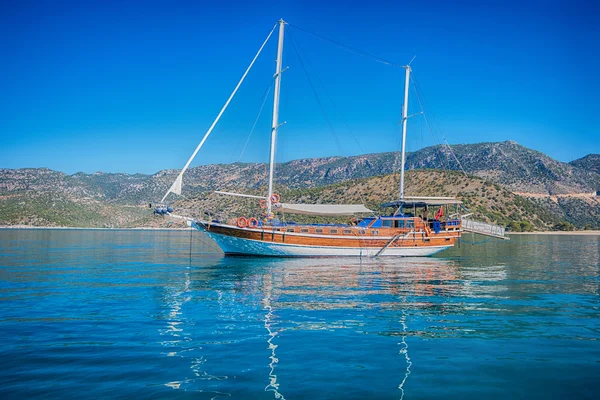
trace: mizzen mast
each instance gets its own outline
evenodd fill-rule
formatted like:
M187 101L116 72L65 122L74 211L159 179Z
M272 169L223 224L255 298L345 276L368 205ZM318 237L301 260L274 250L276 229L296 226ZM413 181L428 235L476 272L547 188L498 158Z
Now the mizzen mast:
M272 204L274 168L277 131L280 125L278 121L279 115L279 107L280 87L282 68L282 59L285 22L281 18L278 23L279 27L278 48L277 53L275 79L274 90L274 97L272 121L272 125L270 151L269 178L268 186L267 207L267 215L269 218L272 214Z

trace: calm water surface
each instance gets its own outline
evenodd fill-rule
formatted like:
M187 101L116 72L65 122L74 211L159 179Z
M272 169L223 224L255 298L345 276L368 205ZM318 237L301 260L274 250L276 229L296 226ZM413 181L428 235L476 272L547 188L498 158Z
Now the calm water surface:
M256 399L533 399L596 399L600 377L600 236L514 236L510 242L490 241L473 245L470 235L457 247L435 258L278 260L274 259L224 258L198 233L180 231L59 230L0 230L0 330L3 340L0 350L0 398L129 397L133 398Z

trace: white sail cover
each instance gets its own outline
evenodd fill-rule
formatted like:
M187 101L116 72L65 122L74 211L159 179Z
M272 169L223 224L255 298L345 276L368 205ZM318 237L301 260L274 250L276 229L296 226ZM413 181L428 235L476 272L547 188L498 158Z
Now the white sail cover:
M183 170L177 177L168 191L163 198L162 202L163 201L169 193L174 193L178 195L181 195L182 187L182 182Z
M296 214L330 216L336 216L353 215L359 213L373 213L373 211L360 204L356 205L350 204L298 204L278 203L275 208L276 211Z

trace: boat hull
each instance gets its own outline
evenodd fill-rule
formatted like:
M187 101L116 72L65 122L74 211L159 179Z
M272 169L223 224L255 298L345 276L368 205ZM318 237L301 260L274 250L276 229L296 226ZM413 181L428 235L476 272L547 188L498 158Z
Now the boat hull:
M210 225L194 222L193 227L207 234L222 250L226 255L280 257L362 257L385 256L407 257L430 256L453 246L454 241L450 244L428 245L418 245L416 241L409 240L405 246L388 246L383 250L381 244L373 245L376 243L367 244L363 241L351 240L344 243L351 243L355 245L324 245L289 243L285 243L273 241L252 239L239 234L246 231L233 228L230 233L225 229L212 230Z

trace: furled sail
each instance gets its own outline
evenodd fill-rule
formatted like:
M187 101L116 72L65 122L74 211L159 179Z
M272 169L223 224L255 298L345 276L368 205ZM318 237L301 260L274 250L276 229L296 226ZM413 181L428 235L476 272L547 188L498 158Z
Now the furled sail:
M360 204L355 205L353 204L298 204L278 203L274 211L296 214L330 216L339 216L352 215L360 213L373 213L373 211Z

